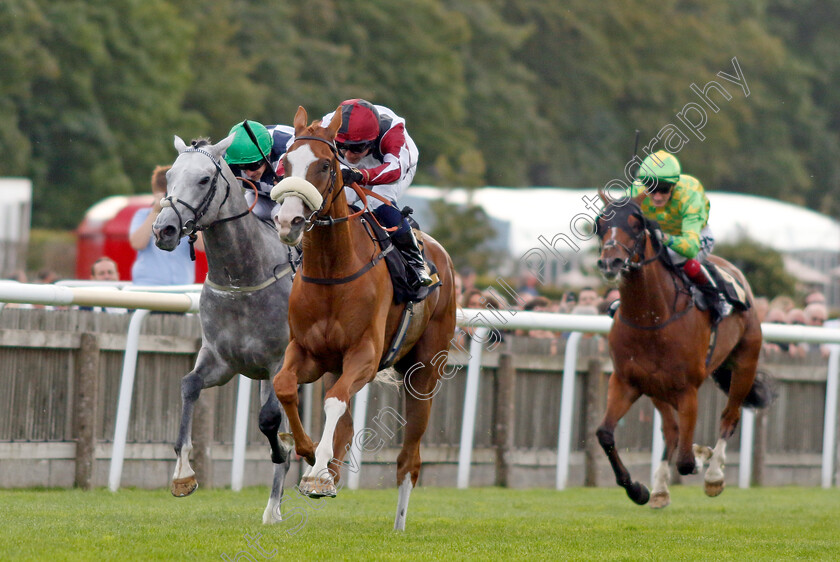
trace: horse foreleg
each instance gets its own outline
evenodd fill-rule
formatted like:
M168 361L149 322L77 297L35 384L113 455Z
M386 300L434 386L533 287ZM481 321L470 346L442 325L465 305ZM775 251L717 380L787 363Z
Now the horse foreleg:
M640 395L637 390L621 380L619 373L614 373L609 380L607 404L605 416L596 433L598 439L609 460L616 477L617 484L623 487L632 501L640 505L646 504L650 497L648 489L639 482L633 482L628 471L622 462L615 446L614 431L618 422L627 412Z
M677 448L678 440L678 427L673 408L666 402L656 399L652 399L656 409L660 412L662 419L662 429L665 442L665 448L661 461L654 474L654 481L652 485L650 507L655 508L666 508L670 503L669 485L671 476L669 462Z
M280 506L282 499L285 478L290 466L290 453L294 447L294 443L289 433L278 434L282 421L282 412L270 381L264 380L260 382L260 393L262 404L259 416L259 429L268 439L271 449L271 456L274 467L272 486L269 500L263 515L263 524L271 524L282 521Z
M374 378L378 358L381 352L365 339L359 346L345 353L342 368L342 374L326 394L324 404L325 420L323 433L315 451L315 462L301 480L300 488L301 492L311 497L334 497L337 492L336 485L336 470L329 466L334 454L334 440L338 423L347 411L350 399L360 389Z
M697 468L693 448L693 435L696 424L698 407L697 402L697 391L695 387L690 387L679 397L678 402L679 430L679 441L676 465L679 473L683 475L693 474L697 472Z
M176 456L176 465L171 484L171 494L176 497L184 497L193 493L198 486L194 470L190 467L189 457L193 447L191 439L193 415L195 404L205 383L202 378L195 370L185 376L181 381L182 413L178 437L174 449Z
M309 357L293 340L287 348L283 366L273 379L273 386L276 396L283 408L290 426L296 452L311 465L315 463L315 447L303 427L298 408L298 387L299 373L307 375L315 371L317 366Z

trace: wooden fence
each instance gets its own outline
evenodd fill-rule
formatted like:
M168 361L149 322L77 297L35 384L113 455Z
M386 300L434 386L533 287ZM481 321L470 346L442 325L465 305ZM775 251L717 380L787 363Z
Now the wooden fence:
M102 486L106 483L129 316L77 311L6 309L0 315L0 487L45 486ZM563 341L509 337L497 351L484 352L471 485L554 486L560 409ZM166 487L175 461L172 446L176 437L180 413L180 380L192 367L200 342L200 325L195 315L153 314L146 319L142 332L122 484L127 486ZM758 416L753 479L758 484L819 484L827 361L817 352L796 360L780 355L764 358L762 368L774 375L779 396L773 407ZM610 363L601 337L584 339L578 362L570 485L613 485L613 476L593 434L603 412ZM204 391L193 435L201 485L229 485L236 396L236 384ZM420 479L427 485L454 485L464 400L466 367L444 382L433 403L430 423L423 441L424 470ZM356 428L371 427L376 416L391 421L394 434L380 452L364 457L361 486L393 485L394 463L402 437L397 417L382 414L402 410L401 390L374 384L364 425L356 421ZM635 477L648 481L653 414L651 402L643 397L624 418L615 436ZM252 386L245 485L269 483L271 468L266 444L257 424L258 390ZM710 381L702 387L695 441L713 445L725 397ZM314 385L313 423L316 436L321 430L323 384ZM738 434L730 441L728 471L737 468ZM466 365L466 356L454 350L449 358L451 365Z

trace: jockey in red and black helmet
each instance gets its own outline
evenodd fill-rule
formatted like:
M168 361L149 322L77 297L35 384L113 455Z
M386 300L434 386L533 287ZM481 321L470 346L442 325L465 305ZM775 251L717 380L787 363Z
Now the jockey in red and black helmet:
M369 202L381 224L387 228L399 226L391 235L391 239L406 259L414 278L410 280L413 285L430 285L433 281L426 272L425 262L413 232L407 220L400 212L397 206L398 199L411 183L416 172L419 153L417 146L406 131L405 120L386 107L372 104L364 99L349 99L340 104L342 124L335 138L336 146L342 158L351 166L342 169L344 183L348 185L354 182L388 199L392 205L384 204L377 199L371 198ZM359 201L355 191L348 189L345 192L349 205ZM335 115L331 112L323 117L321 126L327 127Z

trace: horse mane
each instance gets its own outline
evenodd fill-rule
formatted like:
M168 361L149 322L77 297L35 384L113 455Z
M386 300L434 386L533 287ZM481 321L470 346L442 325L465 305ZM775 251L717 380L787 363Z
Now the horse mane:
M207 137L201 137L192 140L190 145L194 148L199 148L205 146L211 145L210 139Z

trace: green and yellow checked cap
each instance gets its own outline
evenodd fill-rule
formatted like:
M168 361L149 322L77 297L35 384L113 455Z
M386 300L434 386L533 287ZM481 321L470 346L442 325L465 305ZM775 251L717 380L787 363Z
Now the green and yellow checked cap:
M643 161L636 176L643 182L652 180L672 183L678 183L681 172L681 166L677 158L671 153L661 150L649 155Z

